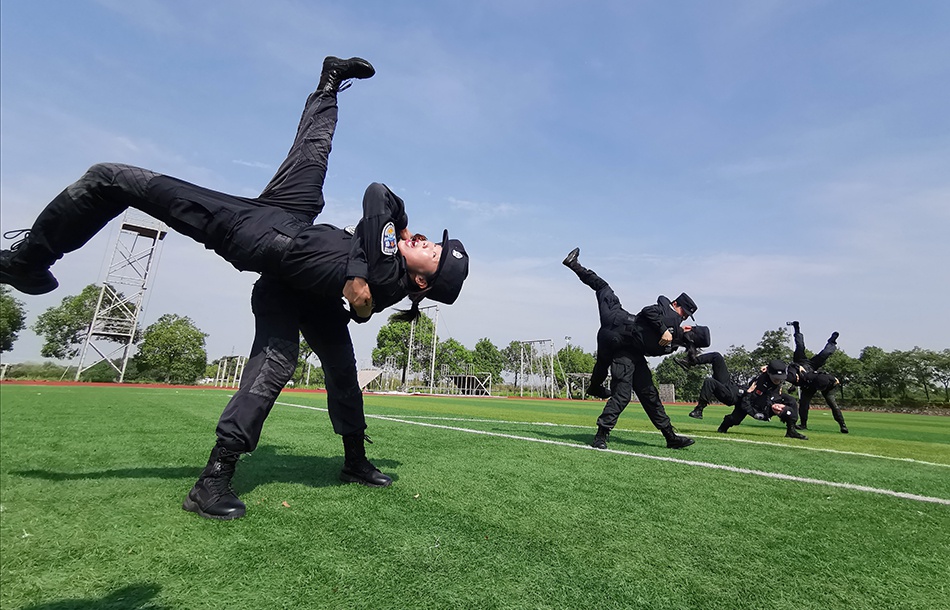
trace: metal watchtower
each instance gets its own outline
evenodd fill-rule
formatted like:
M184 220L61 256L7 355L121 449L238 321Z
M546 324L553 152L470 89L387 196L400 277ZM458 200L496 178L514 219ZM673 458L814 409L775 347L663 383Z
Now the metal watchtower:
M96 309L85 338L75 379L79 381L81 373L104 360L119 374L118 382L123 382L130 351L133 345L156 252L160 241L164 239L168 228L164 223L136 211L128 210L124 216L105 281L102 285ZM93 361L88 357L90 348L99 356ZM121 361L118 366L114 361L114 357L122 351Z

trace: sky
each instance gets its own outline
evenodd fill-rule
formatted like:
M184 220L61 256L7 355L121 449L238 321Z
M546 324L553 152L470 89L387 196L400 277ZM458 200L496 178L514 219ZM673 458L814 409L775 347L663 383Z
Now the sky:
M318 221L343 226L358 221L363 190L372 182L384 182L405 200L411 229L435 237L446 227L471 255L470 275L456 304L439 307L439 336L454 338L470 349L484 336L501 348L513 341L552 339L557 349L569 342L593 353L598 323L595 296L560 262L575 245L581 248L580 262L607 280L630 312L685 290L698 304L696 323L711 327L712 349L753 348L765 332L799 319L809 347L817 350L832 331L840 331L839 348L855 357L868 344L891 350L950 348L950 246L950 2L747 0L648 2L629 0L482 0L474 2L317 1L4 0L0 8L0 225L4 231L28 227L47 202L97 162L130 163L234 195L257 196L289 150L306 95L316 87L324 55L365 57L378 73L339 94L340 113L325 188L326 208ZM207 336L208 358L248 353L254 332L248 296L256 275L235 269L185 236L171 234L164 240L141 322L146 327L167 312L190 317ZM53 267L61 288L45 296L16 295L27 307L27 322L85 286L104 280L118 222ZM386 313L351 328L359 365L367 367ZM42 340L25 329L4 362L39 361Z

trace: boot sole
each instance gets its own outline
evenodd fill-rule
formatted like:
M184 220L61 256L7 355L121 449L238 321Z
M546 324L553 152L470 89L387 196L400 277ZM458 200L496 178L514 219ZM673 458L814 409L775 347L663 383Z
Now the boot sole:
M391 486L392 482L391 480L386 483L373 483L357 476L341 473L338 479L345 483L356 483L368 487L379 488Z
M30 295L39 295L46 294L55 290L58 286L58 280L41 284L30 284L21 282L22 277L5 272L0 272L0 284L6 284L11 286L15 289L22 293Z
M182 509L186 511L195 513L204 518L219 520L233 520L245 516L246 511L232 513L228 515L214 515L203 511L197 503L188 498L182 503Z
M701 414L699 414L689 413L688 416L694 419L702 420L703 419L703 415Z
M667 445L667 448L672 449L682 449L692 445L695 444L695 440L691 439L689 439L689 441L685 443L674 446Z

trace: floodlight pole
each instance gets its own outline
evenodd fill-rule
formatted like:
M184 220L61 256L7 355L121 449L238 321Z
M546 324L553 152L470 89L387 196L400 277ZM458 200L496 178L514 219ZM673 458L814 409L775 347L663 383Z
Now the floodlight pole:
M410 324L410 334L407 349L407 360L403 375L402 384L404 390L408 389L408 376L411 370L411 362L413 347L414 331L416 319L413 319Z
M437 328L438 324L439 310L437 305L433 305L426 308L426 309L434 307L435 309L435 314L433 324L433 338L431 359L430 366L430 394L434 394L434 376L436 355L437 339Z

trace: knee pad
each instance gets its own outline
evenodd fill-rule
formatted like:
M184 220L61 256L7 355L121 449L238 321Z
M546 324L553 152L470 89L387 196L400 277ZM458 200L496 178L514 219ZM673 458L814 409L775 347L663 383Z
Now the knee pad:
M98 163L91 166L79 181L69 188L78 188L93 191L114 186L118 186L138 196L144 196L147 183L158 174L152 171L124 164L112 163Z
M271 399L275 399L293 375L296 369L299 343L273 339L265 348L265 358L264 362L254 378L249 393Z

